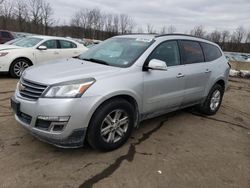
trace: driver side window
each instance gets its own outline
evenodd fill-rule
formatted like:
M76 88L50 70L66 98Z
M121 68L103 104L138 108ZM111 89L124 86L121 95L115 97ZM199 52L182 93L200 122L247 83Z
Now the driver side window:
M165 62L167 66L173 66L180 65L180 57L178 45L177 41L166 41L157 46L154 50L149 57L149 61L153 59L155 59L160 60Z

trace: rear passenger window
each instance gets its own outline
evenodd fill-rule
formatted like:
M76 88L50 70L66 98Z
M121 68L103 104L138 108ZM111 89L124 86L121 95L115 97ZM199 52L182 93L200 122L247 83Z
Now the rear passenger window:
M203 53L201 47L199 43L194 41L181 41L181 49L183 61L184 64L188 64L204 62L204 58Z
M77 48L76 44L73 43L69 41L60 40L60 42L59 40L61 48Z
M155 49L149 57L149 61L153 59L157 59L165 62L167 66L172 66L179 65L180 63L180 58L178 44L176 41L167 41L160 44L160 45L155 48Z
M208 61L213 61L221 57L222 56L221 52L218 47L214 46L215 45L205 43L201 43L201 47L202 46L205 57L205 60Z

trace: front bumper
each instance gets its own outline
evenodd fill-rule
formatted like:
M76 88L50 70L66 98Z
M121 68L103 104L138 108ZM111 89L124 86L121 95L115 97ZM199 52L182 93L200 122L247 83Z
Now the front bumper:
M96 96L94 97L66 99L38 98L40 99L33 101L22 98L16 93L11 100L19 104L18 113L16 108L15 111L15 119L27 130L36 137L41 140L59 147L70 148L74 148L83 146L88 125L95 108L95 103L100 98ZM69 118L62 130L58 131L54 131L53 129L44 129L38 126L38 116L57 117L63 117L68 116Z
M10 58L7 56L3 56L5 57L0 57L0 72L8 72L10 67L11 61L10 63Z

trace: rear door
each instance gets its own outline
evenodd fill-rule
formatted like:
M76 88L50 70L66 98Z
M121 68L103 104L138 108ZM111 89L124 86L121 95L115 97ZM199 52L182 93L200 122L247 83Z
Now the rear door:
M179 41L181 49L182 62L185 66L185 69L184 73L185 77L185 95L183 101L182 106L188 106L192 104L197 103L203 98L205 90L205 88L208 83L211 72L209 65L205 61L204 55L200 43L196 41L186 40L182 40L180 41Z
M219 72L220 69L221 71L221 62L220 58L222 57L222 54L219 48L218 47L214 45L209 43L202 42L200 43L201 45L204 53L206 64L207 70L205 71L208 77L209 77L210 82L211 83L206 85L205 90L204 97L207 95L212 86L209 84L213 83L215 78L211 78L214 74L215 72ZM224 61L224 60L225 59L221 60Z
M149 70L144 72L144 87L143 104L143 108L144 114L156 114L162 111L166 111L171 110L178 109L181 103L184 96L184 91L185 81L183 77L184 66L181 64L179 50L177 41L165 41L157 46L148 58L147 62L153 59L157 59L165 62L168 67L167 70Z
M38 64L44 62L53 60L60 59L60 49L58 48L58 44L57 40L48 40L44 42L39 46L46 46L47 48L46 50L42 50L36 49L35 52L36 60Z
M76 44L70 41L64 40L59 40L60 50L60 56L63 58L67 58L76 57L82 54L84 52L79 48L78 48Z

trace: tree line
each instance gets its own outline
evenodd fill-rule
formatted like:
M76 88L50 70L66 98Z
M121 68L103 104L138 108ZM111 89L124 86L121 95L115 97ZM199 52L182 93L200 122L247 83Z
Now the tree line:
M196 26L190 33L195 36L204 38L214 42L221 46L221 48L225 51L239 52L250 53L250 30L247 31L244 27L240 26L235 29L236 30L230 33L228 30L221 31L215 30L209 33L208 33L204 30L203 26Z
M38 34L68 36L80 38L106 39L115 35L122 34L132 33L133 29L135 25L132 18L125 14L110 14L104 13L99 9L83 9L76 12L72 17L69 24L65 24L61 26L57 26L58 20L53 19L54 11L49 2L45 0L0 0L0 29L22 32L26 32Z
M153 25L149 24L144 28L136 26L135 21L129 15L123 14L116 14L106 13L98 9L87 9L87 8L76 11L72 16L69 22L59 26L59 20L54 19L54 11L48 0L0 0L0 29L2 29L20 32L25 32L37 34L51 35L64 36L68 36L76 38L85 38L98 39L102 40L119 34L140 33L154 33L165 34L178 32L176 28L173 25L165 26L159 29L155 29ZM211 32L207 32L202 25L196 26L191 30L189 34L208 39L218 44L226 51L233 51L250 53L250 30L246 30L244 27L240 26L230 33L228 30L221 31L215 30Z

